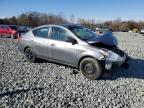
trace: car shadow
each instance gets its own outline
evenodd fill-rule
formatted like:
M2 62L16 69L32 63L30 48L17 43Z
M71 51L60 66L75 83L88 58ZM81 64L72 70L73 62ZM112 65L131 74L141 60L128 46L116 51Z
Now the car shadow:
M30 89L25 89L12 91L8 91L3 93L0 93L0 97L8 96L12 97L11 96L15 94L25 93L29 91L33 91L38 90L41 92L44 88L30 88L32 89L28 88Z
M98 80L115 80L119 78L133 78L140 79L144 79L144 59L137 59L130 57L129 56L129 60L127 62L128 65L120 67L114 68L106 75L102 75ZM49 63L53 63L57 65L64 66L65 68L69 67L67 68L72 68L73 70L71 74L75 74L75 75L79 73L80 72L76 69L70 66L64 65L57 63L45 60L40 59L39 58L38 63L47 63L45 62Z
M121 67L112 69L110 75L106 76L108 77L103 77L103 76L99 79L102 80L115 80L119 78L133 78L140 79L144 79L144 59L138 59L130 58L127 62L129 66L127 68Z

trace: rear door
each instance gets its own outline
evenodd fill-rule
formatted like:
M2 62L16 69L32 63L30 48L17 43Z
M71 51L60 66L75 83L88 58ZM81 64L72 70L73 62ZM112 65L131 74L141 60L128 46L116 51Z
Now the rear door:
M37 56L41 58L48 58L49 57L48 44L49 44L48 41L49 27L43 27L33 30L34 39L32 40L32 44L33 48L36 53Z
M61 27L51 27L51 33L49 41L49 44L50 58L54 60L62 63L71 65L75 66L76 56L76 52L77 44L73 45L71 44L73 43L67 42L65 41L66 37L69 37L73 35L67 30Z

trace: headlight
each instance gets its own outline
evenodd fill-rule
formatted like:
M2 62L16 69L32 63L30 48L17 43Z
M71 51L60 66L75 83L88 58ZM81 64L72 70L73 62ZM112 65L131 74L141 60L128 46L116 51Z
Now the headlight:
M109 55L109 53L107 49L102 48L102 49L99 50L99 52L103 55L105 56L103 57L108 57Z

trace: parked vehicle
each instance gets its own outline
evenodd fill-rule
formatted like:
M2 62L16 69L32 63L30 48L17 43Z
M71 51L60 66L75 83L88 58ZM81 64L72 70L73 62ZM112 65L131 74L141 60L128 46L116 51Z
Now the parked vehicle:
M16 39L18 34L17 30L17 26L13 25L0 25L0 37L5 36L12 37L10 38Z
M140 34L144 34L144 29L141 29Z
M97 35L87 28L79 25L44 25L46 26L41 26L33 29L22 36L20 38L18 42L18 49L23 53L24 53L28 61L32 62L36 62L37 58L47 59L48 60L67 65L72 66L80 70L85 77L89 79L95 80L96 79L100 76L102 72L107 70L111 70L112 66L120 66L125 62L126 58L126 54L117 47L117 41L115 37L113 36L111 32L101 36L95 36Z
M23 34L29 31L27 29L25 26L18 26L17 31L20 33L18 34Z
M18 26L17 30L19 34L20 35L21 35L31 30L32 28L31 27L23 26Z

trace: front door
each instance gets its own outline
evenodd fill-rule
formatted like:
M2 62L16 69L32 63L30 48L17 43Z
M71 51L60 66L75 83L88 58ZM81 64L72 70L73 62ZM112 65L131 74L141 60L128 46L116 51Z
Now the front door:
M62 63L71 65L75 66L76 56L76 52L77 44L73 45L71 44L73 43L67 42L65 41L66 37L67 37L71 36L70 32L63 28L59 27L52 27L51 32L51 33L50 37L49 42L50 58L56 61L58 61Z

